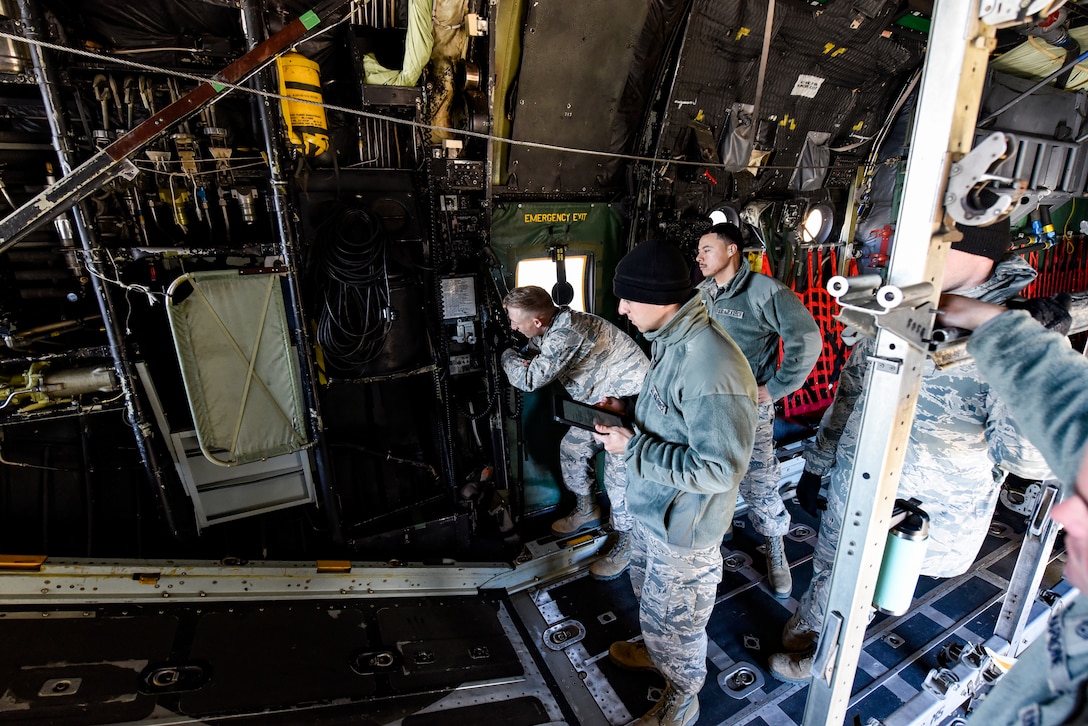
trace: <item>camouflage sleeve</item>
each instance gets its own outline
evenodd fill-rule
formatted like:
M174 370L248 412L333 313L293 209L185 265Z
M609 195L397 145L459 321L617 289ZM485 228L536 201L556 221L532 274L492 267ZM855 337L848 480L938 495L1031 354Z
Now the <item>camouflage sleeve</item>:
M772 304L768 316L782 340L783 352L780 364L775 375L765 384L773 400L778 400L792 393L802 386L820 356L823 341L821 332L811 314L792 290L783 287L771 299Z
M527 378L527 370L531 359L522 356L512 348L507 348L501 355L501 365L511 385L523 391L530 391L534 389L528 387Z
M535 391L545 386L560 376L572 363L582 350L584 342L575 330L567 327L550 329L544 336L540 346L540 353L531 359L523 358L512 350L504 351L502 358L502 365L512 385L523 391Z
M838 444L851 414L862 392L868 364L868 358L873 343L872 339L863 339L856 344L849 358L841 370L834 399L822 418L815 440L808 445L804 454L806 469L821 476L826 475L835 464Z

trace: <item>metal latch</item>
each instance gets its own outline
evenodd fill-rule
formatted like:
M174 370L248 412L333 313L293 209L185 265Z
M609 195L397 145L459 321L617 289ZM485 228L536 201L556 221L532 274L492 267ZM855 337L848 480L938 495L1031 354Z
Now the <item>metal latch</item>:
M868 274L854 277L834 276L827 282L827 290L839 303L841 310L837 317L843 324L854 328L869 337L875 337L878 329L885 329L900 337L919 350L926 350L933 316L931 301L934 294L933 283L925 282L904 286L886 285L879 274Z

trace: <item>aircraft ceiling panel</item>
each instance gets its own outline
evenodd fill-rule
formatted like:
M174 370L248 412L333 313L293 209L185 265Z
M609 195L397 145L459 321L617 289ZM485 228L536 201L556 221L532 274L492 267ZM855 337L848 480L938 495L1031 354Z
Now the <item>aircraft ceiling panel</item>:
M513 114L512 136L516 139L578 149L606 151L610 148L613 127L630 68L634 60L635 43L643 27L648 8L645 0L595 1L581 3L537 2L529 10L523 33L524 50L517 85L517 94L510 107ZM556 150L514 146L510 152L508 189L534 193L569 193L596 192L605 157L573 154Z
M863 142L877 132L908 74L922 62L922 42L874 33L861 34L864 24L851 36L852 15L830 8L820 16L788 4L778 3L758 115L763 121L757 139L775 152L766 163L775 170L761 179L761 185L784 192L809 131L830 133L830 147L835 148ZM765 20L750 13L743 18L735 5L706 2L691 15L659 139L659 156L695 161L721 158L722 141L729 129L730 111L735 103L754 104L759 88L759 68ZM707 132L713 139L713 149L707 151ZM701 125L703 138L696 143Z
M173 56L173 51L192 48L199 49L200 63L221 68L225 59L233 58L245 50L239 11L224 3L181 3L170 0L148 0L138 3L121 3L116 0L82 0L78 3L49 0L43 3L51 17L55 16L73 37L93 45L111 48L161 50L157 53L140 53L140 61L154 63Z

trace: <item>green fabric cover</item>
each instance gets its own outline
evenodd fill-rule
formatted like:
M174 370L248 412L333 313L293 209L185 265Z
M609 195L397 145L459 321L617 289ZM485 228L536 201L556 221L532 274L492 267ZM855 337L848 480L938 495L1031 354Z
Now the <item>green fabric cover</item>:
M171 285L167 311L197 436L206 459L222 466L233 466L300 450L308 444L300 389L297 354L291 344L280 279L278 275L240 275L236 269L185 274Z

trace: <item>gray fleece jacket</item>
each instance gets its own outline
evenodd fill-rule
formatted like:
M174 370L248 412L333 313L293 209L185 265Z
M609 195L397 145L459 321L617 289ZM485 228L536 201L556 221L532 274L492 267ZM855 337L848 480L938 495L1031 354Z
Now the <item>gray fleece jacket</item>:
M1014 416L1026 438L1038 448L1057 478L1071 487L1088 445L1088 359L1071 349L1067 338L1038 324L1024 311L1009 311L994 318L978 328L968 340L968 351L974 356L980 374L993 388Z
M757 419L756 383L742 352L708 316L699 295L695 295L661 328L645 335L652 345L650 368L635 407L636 434L629 440L625 454L628 470L627 510L655 537L677 548L704 548L720 543L732 519L739 484L749 465Z
M765 385L773 400L778 400L792 393L802 386L820 355L823 341L821 331L810 313L792 290L774 278L753 271L745 264L723 288L712 278L705 279L698 288L713 319L718 322L744 353L759 385ZM779 365L779 340L782 340L783 354Z
M1066 485L1068 496L1081 463L1088 452L1088 360L1070 347L1067 338L1038 324L1024 311L1007 311L979 327L968 340L968 350L974 357L980 373L1004 400L1028 438L1038 447L1057 478ZM1088 600L1082 592L1067 610L1053 612L1046 632L1021 655L1015 667L1003 677L968 720L971 726L1084 724L1088 718Z

